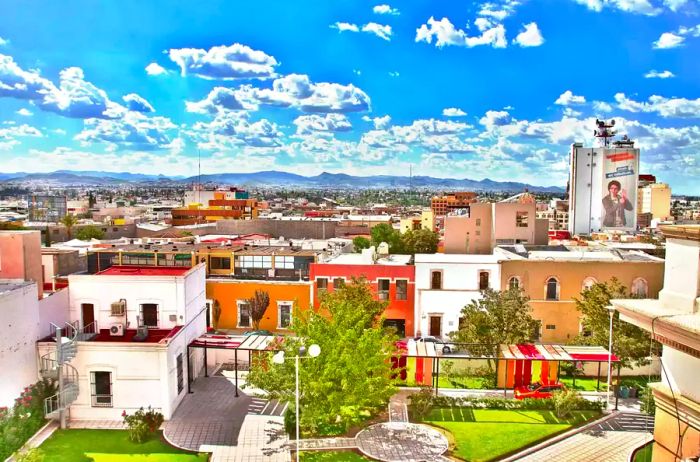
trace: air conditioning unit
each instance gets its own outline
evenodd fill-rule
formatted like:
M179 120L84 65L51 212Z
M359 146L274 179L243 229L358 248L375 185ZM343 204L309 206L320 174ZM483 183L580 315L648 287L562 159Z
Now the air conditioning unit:
M110 335L113 336L123 336L124 334L124 324L118 323L120 324L113 324L110 328Z
M111 305L111 316L122 316L125 314L126 310L126 300L123 299L113 303Z

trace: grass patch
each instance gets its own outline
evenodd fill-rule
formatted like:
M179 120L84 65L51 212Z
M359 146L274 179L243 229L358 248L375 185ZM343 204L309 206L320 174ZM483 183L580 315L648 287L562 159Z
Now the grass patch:
M300 460L307 462L360 462L369 461L371 460L351 451L312 451L308 452L300 452Z
M471 462L485 462L509 454L551 436L583 423L600 414L595 411L577 411L567 418L558 418L553 411L521 410L499 410L460 408L434 408L422 421L443 428L451 433L455 444L452 453L458 457Z
M573 378L568 376L562 376L559 380L568 388L580 391L596 391L597 377L577 377L575 387L573 384ZM630 376L628 377L621 377L621 384L628 387L633 386L637 388L645 388L649 380L649 376ZM607 391L606 377L601 377L599 392L603 392ZM651 382L659 381L661 378L652 376Z
M651 462L652 458L653 442L643 447L642 449L636 452L634 458L634 462Z
M152 439L140 444L134 443L129 440L127 431L121 430L108 430L70 429L68 430L58 430L39 447L46 455L44 462L89 462L93 460L100 462L120 462L124 461L135 462L159 462L164 461L185 462L202 462L208 460L208 455L189 453L173 447L158 439ZM95 455L99 459L93 459L87 454Z

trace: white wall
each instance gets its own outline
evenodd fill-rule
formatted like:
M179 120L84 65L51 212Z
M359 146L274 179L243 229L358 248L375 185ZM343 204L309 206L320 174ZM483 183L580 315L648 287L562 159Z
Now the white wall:
M81 304L90 302L95 308L95 318L100 329L107 329L113 324L128 322L128 329L135 329L137 325L137 316L140 316L140 305L147 303L157 304L159 308L158 329L169 329L179 325L183 325L193 318L204 305L205 291L205 271L204 264L200 264L188 272L185 276L85 275L69 275L70 297L70 319L82 321ZM121 299L125 299L127 303L126 316L111 316L111 304Z
M674 392L679 392L684 396L695 402L700 402L700 387L698 383L698 371L700 371L700 359L694 357L668 346L664 346L662 356L663 364L669 377L668 381L665 375L662 375L662 381L671 387Z
M479 272L484 271L490 272L489 287L495 290L500 290L500 265L496 256L488 255L439 255L433 256L416 255L415 260L416 273L415 322L416 329L415 336L419 332L423 335L429 335L430 316L442 316L441 325L442 336L446 337L449 333L458 329L458 323L461 311L464 306L481 297L479 289ZM443 275L442 290L431 290L431 273L436 270L441 270Z
M11 407L24 388L38 381L36 353L36 342L39 337L39 303L37 299L37 284L17 280L17 285L0 295L0 407Z
M684 239L668 238L666 244L665 270L664 277L664 286L658 295L661 302L665 307L690 313L700 311L700 242Z
M51 323L61 326L63 326L65 322L69 321L69 288L65 288L52 293L45 293L45 297L39 301L39 318L40 322L39 329L39 338L43 338L51 334Z

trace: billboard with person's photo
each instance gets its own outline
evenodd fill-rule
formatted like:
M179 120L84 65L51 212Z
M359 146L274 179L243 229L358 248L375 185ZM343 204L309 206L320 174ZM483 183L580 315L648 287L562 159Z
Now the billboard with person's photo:
M602 161L603 172L601 220L602 229L634 230L636 226L637 190L638 180L639 150L633 148L619 149L605 149Z

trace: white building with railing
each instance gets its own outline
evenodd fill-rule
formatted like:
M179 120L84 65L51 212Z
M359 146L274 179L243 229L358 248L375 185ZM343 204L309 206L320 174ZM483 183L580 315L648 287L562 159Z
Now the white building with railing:
M206 331L205 264L200 264L192 268L168 267L126 267L114 266L95 275L69 275L69 323L53 326L60 334L58 342L53 334L38 343L40 374L59 379L61 391L46 403L49 417L66 417L77 420L121 420L122 410L131 413L141 407L158 408L168 420L187 392L187 377L197 377L204 364L201 350L193 348L189 358L187 345Z

